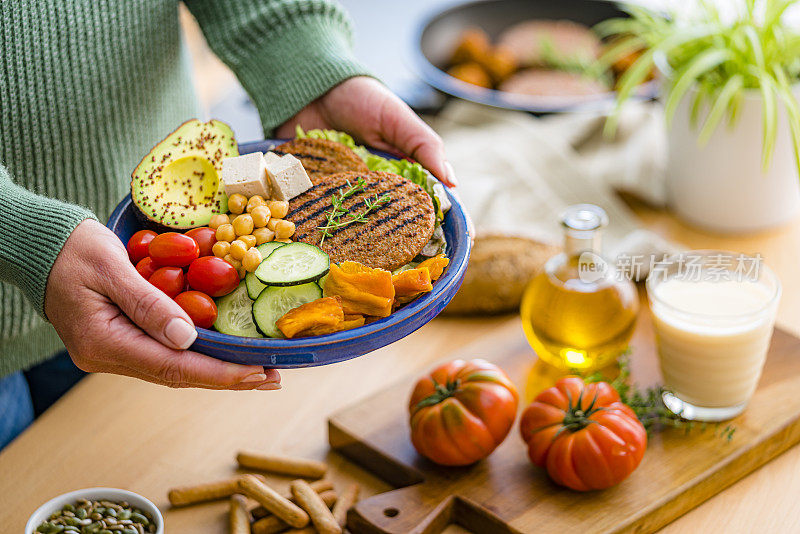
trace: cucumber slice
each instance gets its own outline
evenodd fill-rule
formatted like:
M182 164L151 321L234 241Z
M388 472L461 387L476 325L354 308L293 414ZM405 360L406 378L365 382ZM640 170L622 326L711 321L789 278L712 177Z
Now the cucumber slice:
M253 303L249 297L245 282L241 282L237 289L225 296L215 299L217 306L218 316L214 324L215 329L221 333L231 335L243 337L262 337L253 321L252 309Z
M314 282L286 287L274 286L267 286L261 293L252 307L252 313L255 324L260 332L269 337L284 337L275 324L285 313L301 305L318 299L322 297L322 290Z
M252 273L247 273L245 280L249 297L253 300L257 298L266 286L267 285L263 283ZM265 243L256 247L262 255L262 261L265 259L276 249L286 245L286 243L272 242Z
M330 263L329 256L319 248L308 244L296 242L287 244L273 251L258 267L255 271L255 275L262 283L272 286L289 286L308 283L317 280L328 272Z

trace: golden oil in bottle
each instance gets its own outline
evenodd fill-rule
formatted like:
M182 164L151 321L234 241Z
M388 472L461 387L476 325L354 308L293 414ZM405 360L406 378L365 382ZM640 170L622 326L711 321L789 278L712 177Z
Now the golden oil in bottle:
M562 216L561 222L565 232L564 252L553 257L546 264L544 270L531 281L525 291L521 306L521 317L526 336L531 346L541 359L561 369L597 370L611 363L626 350L634 329L639 303L636 288L630 280L618 274L613 265L600 255L600 229L607 224L607 216L601 208L586 203L569 207Z

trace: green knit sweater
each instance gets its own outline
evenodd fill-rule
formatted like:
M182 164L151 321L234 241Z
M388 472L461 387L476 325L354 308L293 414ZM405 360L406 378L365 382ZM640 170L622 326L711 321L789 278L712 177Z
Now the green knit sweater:
M180 35L177 0L3 0L0 23L0 376L29 367L64 347L43 315L44 295L48 273L67 237L80 221L95 216L102 222L129 190L131 171L148 149L185 120L199 116L186 51ZM199 23L212 50L233 70L257 106L266 134L339 82L365 72L352 56L350 22L343 10L331 0L183 0Z

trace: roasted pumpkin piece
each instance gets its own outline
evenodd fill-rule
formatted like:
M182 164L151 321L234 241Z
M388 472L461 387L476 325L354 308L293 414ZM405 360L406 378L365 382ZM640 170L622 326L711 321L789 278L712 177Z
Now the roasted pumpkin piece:
M422 293L431 291L433 288L429 269L418 267L413 269L409 269L392 276L392 281L395 291L395 299L397 302L404 301L409 298L413 298Z
M323 293L325 297L336 296L340 297L342 308L345 314L352 315L364 315L386 317L391 314L395 293L391 272L381 269L374 269L356 262L346 261L338 265L332 264L324 284Z
M276 321L276 327L288 338L327 334L338 331L344 320L344 313L338 297L323 297L295 308L289 311Z
M439 254L420 263L416 268L426 268L430 273L430 279L433 281L437 280L442 274L444 270L449 264L449 259L444 256L444 254Z
M365 325L365 317L362 315L345 315L344 320L339 326L341 330L347 330Z

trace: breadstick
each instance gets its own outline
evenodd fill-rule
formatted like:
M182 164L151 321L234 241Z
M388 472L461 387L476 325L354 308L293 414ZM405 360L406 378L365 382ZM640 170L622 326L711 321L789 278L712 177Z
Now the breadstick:
M236 476L228 479L221 480L189 486L185 486L171 489L168 493L168 498L172 506L184 506L202 502L221 499L229 497L238 492L238 481L240 477ZM262 475L256 475L260 480L264 480Z
M327 470L327 465L322 462L305 459L273 455L267 455L243 451L238 453L237 458L240 467L286 475L317 479L323 477Z
M323 494L333 489L333 485L331 481L326 479L322 479L308 483L317 493ZM272 514L262 506L258 506L251 511L251 513L256 520L270 515ZM294 499L291 495L285 495L287 499L292 500Z
M309 517L306 512L252 475L243 475L238 482L238 486L242 493L257 501L265 508L283 520L291 526L297 528L305 527L309 522Z
M334 505L332 513L339 526L344 527L346 523L348 510L358 501L359 488L358 484L351 484L341 495Z
M246 499L242 495L236 494L230 497L229 523L230 529L230 534L251 534L250 523L250 515L246 508Z
M296 480L291 483L290 487L297 503L301 507L307 512L313 525L320 534L341 534L342 530L334 518L329 508L305 480Z
M276 516L269 514L256 520L251 526L253 534L276 534L284 531L290 528L288 524ZM333 506L337 499L336 491L328 490L318 494L328 507Z

